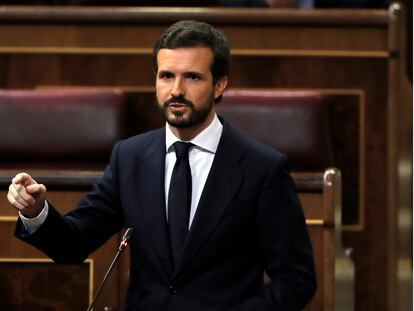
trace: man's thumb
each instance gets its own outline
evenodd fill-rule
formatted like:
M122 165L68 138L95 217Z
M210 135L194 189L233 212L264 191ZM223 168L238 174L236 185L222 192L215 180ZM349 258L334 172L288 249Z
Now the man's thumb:
M47 192L46 191L46 187L42 184L33 184L26 187L26 190L29 194L36 195Z

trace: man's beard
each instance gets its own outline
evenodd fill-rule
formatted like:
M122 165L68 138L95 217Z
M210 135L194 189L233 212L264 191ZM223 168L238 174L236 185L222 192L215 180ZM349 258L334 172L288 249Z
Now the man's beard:
M195 109L193 102L187 99L183 96L173 97L166 101L162 105L158 105L159 110L166 121L172 126L178 128L186 128L198 125L204 122L207 118L214 104L214 96L212 93L211 95L204 105L197 109ZM167 113L168 105L173 103L180 103L186 105L191 111L188 118L184 118L182 112L176 112L178 111ZM174 114L174 117L169 117L170 113Z

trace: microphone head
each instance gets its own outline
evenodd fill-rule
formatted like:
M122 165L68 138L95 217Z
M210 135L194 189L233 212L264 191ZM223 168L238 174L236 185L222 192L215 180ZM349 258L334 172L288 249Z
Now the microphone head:
M132 234L133 230L132 228L128 228L124 234L122 239L119 245L118 250L119 252L123 252L126 248L128 245L128 241L130 238Z
M125 242L129 240L133 232L133 228L127 228L127 229L123 236L122 241L126 241Z

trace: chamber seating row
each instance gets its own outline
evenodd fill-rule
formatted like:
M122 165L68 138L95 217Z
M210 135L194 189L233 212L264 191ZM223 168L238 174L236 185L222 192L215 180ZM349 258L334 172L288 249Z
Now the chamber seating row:
M116 141L125 137L125 119L128 114L128 96L118 89L61 89L57 90L0 90L0 191L5 194L8 184L15 173L22 170L30 172L48 187L50 195L62 212L68 211L84 192L89 190L93 180L101 174L109 155L112 146ZM217 105L217 111L236 128L289 155L294 178L305 213L314 250L319 288L307 310L334 310L337 299L347 294L335 295L335 261L343 260L340 219L341 215L341 178L339 170L333 168L332 148L326 98L314 92L230 90L225 93L222 102ZM92 276L88 281L73 280L76 295L85 298L64 297L72 303L86 304L111 261L111 255L120 236L115 236L104 246L90 257ZM0 199L0 218L8 223L7 230L2 237L7 236L9 249L0 249L0 258L6 259L8 269L12 261L19 262L35 258L44 260L43 255L35 252L12 237L14 214L2 195ZM97 303L98 308L107 306L120 307L127 280L128 260L126 255L121 261L107 290ZM15 292L26 292L28 284L22 282L13 284ZM21 273L34 273L24 268ZM49 296L50 303L59 303ZM44 269L51 269L51 265L46 264ZM346 301L353 300L351 296Z

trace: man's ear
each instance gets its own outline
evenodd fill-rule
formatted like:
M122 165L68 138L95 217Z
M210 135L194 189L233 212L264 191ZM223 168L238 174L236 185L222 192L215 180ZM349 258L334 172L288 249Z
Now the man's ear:
M214 86L214 98L217 98L221 96L225 90L227 86L228 82L228 78L227 76L223 76L218 80L217 81Z

